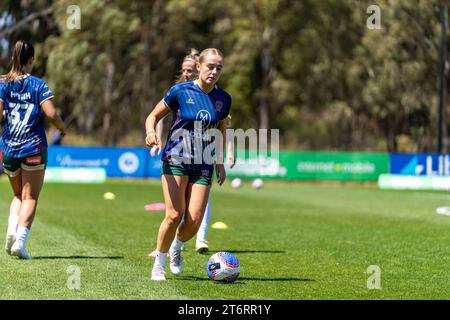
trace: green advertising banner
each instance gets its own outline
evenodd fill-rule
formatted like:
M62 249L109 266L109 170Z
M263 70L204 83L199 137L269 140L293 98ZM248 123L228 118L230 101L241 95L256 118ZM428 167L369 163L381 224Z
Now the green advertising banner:
M377 181L380 174L389 173L389 153L383 153L343 152L299 152L281 151L277 156L262 156L250 158L243 161L238 158L236 166L232 169L227 168L227 175L234 177L253 178L257 177L281 179L294 180L331 180L354 181Z

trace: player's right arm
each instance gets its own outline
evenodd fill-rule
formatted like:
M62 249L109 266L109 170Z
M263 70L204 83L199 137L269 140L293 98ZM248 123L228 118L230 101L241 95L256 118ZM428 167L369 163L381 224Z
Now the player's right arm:
M160 143L160 145L162 145L162 138L164 123L164 118L156 124L156 134L157 138ZM157 151L158 155L159 155L161 151L161 146L153 146L150 152L150 153L152 157L155 157Z
M150 147L157 146L157 149L161 150L161 142L160 135L158 135L156 131L156 127L159 121L163 118L171 111L166 104L165 100L161 100L155 107L147 118L145 124L146 132L146 136L145 143Z

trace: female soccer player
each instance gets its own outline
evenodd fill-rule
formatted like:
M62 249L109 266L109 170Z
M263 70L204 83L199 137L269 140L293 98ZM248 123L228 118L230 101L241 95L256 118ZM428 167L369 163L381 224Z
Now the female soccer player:
M219 128L221 135L215 135L214 145L224 146L226 121L231 105L231 96L216 85L220 77L224 63L222 54L218 49L210 48L201 52L197 66L199 78L195 81L178 84L169 89L166 95L155 107L146 120L146 144L150 147L161 146L161 142L156 133L155 129L158 122L172 110L174 114L174 118L162 156L162 174L161 178L166 208L166 215L160 226L157 241L157 254L151 276L151 280L165 280L166 257L168 252L170 257L170 269L173 274L177 275L182 272L181 246L196 234L202 221L208 199L214 168L218 179L219 186L223 184L226 175L221 150L216 151L217 158L214 164L205 155L203 147L208 142L214 141L204 131L210 128ZM184 222L180 223L184 215Z
M12 57L12 67L9 73L0 77L0 124L5 113L6 117L0 142L0 147L3 153L3 163L4 171L8 175L14 196L11 202L5 248L7 253L23 259L32 259L26 248L26 242L35 216L38 199L43 183L47 159L47 144L44 126L44 114L48 117L54 126L60 131L63 137L65 133L64 124L57 112L52 102L53 94L45 82L38 78L30 75L34 61L34 48L31 43L24 41L18 41L15 45Z
M177 84L198 79L198 74L196 64L199 60L199 52L195 49L191 49L190 53L184 57L181 67L181 72L175 83ZM206 236L209 226L211 210L211 202L209 197L208 201L202 222L197 233L195 249L199 253L204 253L208 251L208 241L206 240ZM227 162L232 168L235 164L234 151L230 142L227 148ZM163 121L159 121L156 127L157 135L159 141L162 141ZM154 146L151 152L152 157L156 157L156 152L159 151L159 146ZM157 253L157 249L154 249L148 256L156 257ZM228 115L228 128L230 125L231 117ZM185 245L183 245L181 250L184 250Z

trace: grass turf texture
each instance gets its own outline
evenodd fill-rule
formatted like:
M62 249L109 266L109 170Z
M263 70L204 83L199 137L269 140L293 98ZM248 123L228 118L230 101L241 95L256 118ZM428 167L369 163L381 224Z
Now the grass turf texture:
M222 220L230 227L225 230L210 230L208 236L211 252L205 255L195 254L194 241L188 242L188 251L184 252L184 270L182 276L174 277L167 266L167 282L152 282L149 276L154 259L146 256L155 247L156 235L164 213L144 211L143 205L163 200L159 181L109 181L100 185L46 184L41 195L37 215L27 246L34 259L30 261L21 261L7 255L2 248L0 255L0 299L448 299L450 295L449 278L450 217L435 214L436 207L449 205L450 195L443 192L384 191L368 185L265 182L263 189L253 191L248 180L240 190L233 190L228 183L221 187L213 186L211 223ZM208 280L205 269L207 260L212 253L226 250L233 252L241 262L241 275L235 284L222 284ZM7 180L1 179L0 184L0 229L4 238L11 192ZM371 264L381 267L381 290L369 290L367 269ZM81 290L69 290L66 284L70 275L66 270L73 264L81 270ZM114 201L103 200L103 194L109 191L117 195Z

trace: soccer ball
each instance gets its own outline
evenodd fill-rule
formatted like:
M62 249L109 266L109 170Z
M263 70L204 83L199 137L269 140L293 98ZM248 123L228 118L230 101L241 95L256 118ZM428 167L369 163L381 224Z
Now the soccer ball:
M234 178L231 183L232 188L237 189L241 187L242 185L242 180L239 178Z
M254 180L253 179L252 186L254 189L258 189L262 188L263 184L263 180L259 178L258 178Z
M238 260L232 253L228 252L219 252L212 255L208 261L206 267L206 269L208 276L211 280L222 281L226 282L231 283L236 281L240 273L240 264Z

